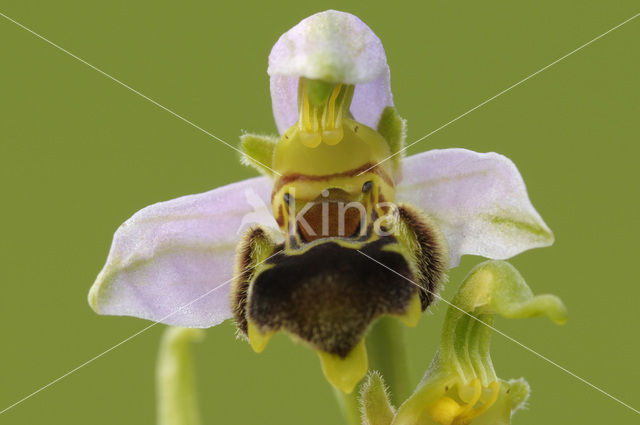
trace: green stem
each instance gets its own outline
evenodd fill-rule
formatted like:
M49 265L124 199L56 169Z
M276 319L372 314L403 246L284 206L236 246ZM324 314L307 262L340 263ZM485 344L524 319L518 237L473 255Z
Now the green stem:
M200 420L197 403L195 379L191 347L191 343L202 338L204 332L200 329L193 329L173 327L168 327L164 332L160 346L156 372L158 425L200 425Z
M370 369L379 371L390 388L391 401L396 406L398 406L411 395L412 389L410 384L404 337L404 327L396 318L388 317L381 317L374 325L367 337L367 343L370 366Z
M347 394L336 388L332 386L335 395L339 406L348 425L360 425L360 411L358 398L358 394L357 387L351 394Z

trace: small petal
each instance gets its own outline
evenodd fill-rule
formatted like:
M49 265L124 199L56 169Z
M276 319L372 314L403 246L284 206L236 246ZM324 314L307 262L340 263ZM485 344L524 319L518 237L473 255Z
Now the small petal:
M407 121L400 116L394 107L386 107L383 112L378 123L377 132L384 137L387 142L388 142L391 154L398 154L404 146L404 142L406 138L407 130ZM396 167L402 159L402 155L396 155L391 158L391 159Z
M342 12L330 10L310 16L303 20L280 37L270 53L268 73L271 77L271 92L274 115L279 132L283 133L298 120L298 81L300 77L356 85L351 107L351 111L356 120L375 129L381 114L385 107L393 105L390 87L390 75L382 43L372 30L356 16Z
M274 153L279 137L246 133L240 136L241 143L240 146L243 154L241 158L241 162L256 169L264 175L273 177L272 163Z
M205 193L186 196L146 207L127 220L116 232L106 263L89 293L89 303L97 313L112 315L129 315L173 325L191 327L207 327L215 325L231 317L229 297L236 243L243 228L256 222L267 223L270 216L272 227L277 228L275 221L267 211L270 198L271 183L265 176L228 185Z
M411 203L420 208L437 223L448 242L451 266L456 266L461 256L467 254L478 255L494 259L506 259L528 249L552 245L554 239L551 232L529 200L524 182L515 165L507 157L494 153L478 153L463 149L432 150L403 159L403 179L398 186L397 197L399 201Z

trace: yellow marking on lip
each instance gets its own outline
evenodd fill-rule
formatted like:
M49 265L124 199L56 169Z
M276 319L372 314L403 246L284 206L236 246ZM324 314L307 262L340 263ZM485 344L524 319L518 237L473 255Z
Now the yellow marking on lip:
M318 351L324 375L330 383L345 393L350 394L354 389L357 384L366 374L368 367L367 353L363 339L358 344L347 356L343 358L337 355L322 351Z
M249 341L252 348L256 353L262 352L275 332L271 331L265 333L260 331L256 326L249 320L247 334L248 332Z
M416 293L410 301L405 314L397 316L399 320L409 327L413 327L417 326L417 325L422 313L422 308L419 293Z

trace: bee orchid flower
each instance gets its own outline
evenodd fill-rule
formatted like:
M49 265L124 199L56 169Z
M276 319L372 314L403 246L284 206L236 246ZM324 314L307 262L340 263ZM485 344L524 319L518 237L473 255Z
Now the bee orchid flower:
M242 160L265 175L205 192L151 205L134 214L117 230L105 265L89 293L90 306L100 314L134 316L177 326L207 328L232 318L255 350L262 351L273 332L285 331L318 351L326 377L337 387L349 393L368 370L364 336L372 322L382 316L394 316L412 326L431 303L448 268L457 265L462 255L471 254L502 260L532 248L550 245L554 236L530 203L522 177L513 163L502 155L458 149L436 150L401 158L406 126L394 107L390 84L390 73L381 41L366 24L351 14L329 10L306 18L279 38L270 54L268 70L274 116L280 135L272 138L248 133L241 136Z

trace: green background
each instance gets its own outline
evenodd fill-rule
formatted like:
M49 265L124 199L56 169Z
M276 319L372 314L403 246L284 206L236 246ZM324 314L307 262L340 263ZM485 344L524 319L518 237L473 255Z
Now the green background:
M0 255L0 410L148 325L136 318L96 316L87 305L86 294L106 256L114 230L131 214L150 203L204 190L255 175L239 164L237 153L0 17L0 177L2 193ZM332 7L358 14L380 36L388 53L396 106L409 123L409 141L417 139L640 11L638 1L328 2L302 2L14 1L1 0L1 11L234 145L241 131L274 132L266 72L267 56L277 37L307 15ZM638 242L638 157L640 153L640 17L411 148L410 154L433 148L459 147L504 153L515 161L526 180L532 201L557 236L554 247L526 252L512 260L536 293L552 292L562 297L570 309L570 322L561 328L544 319L495 322L501 330L639 409L640 405ZM279 334L260 356L235 338L232 324L211 329L196 351L201 408L206 424L326 424L340 421L329 385L323 379L315 353ZM154 363L162 326L156 326L0 416L0 424L154 424ZM527 377L533 389L529 410L516 414L515 424L606 423L637 423L638 415L501 336L494 335L493 356L500 377ZM433 356L445 308L443 302L408 332L411 373L416 384ZM452 272L444 297L450 299L463 276L480 259L468 257Z

